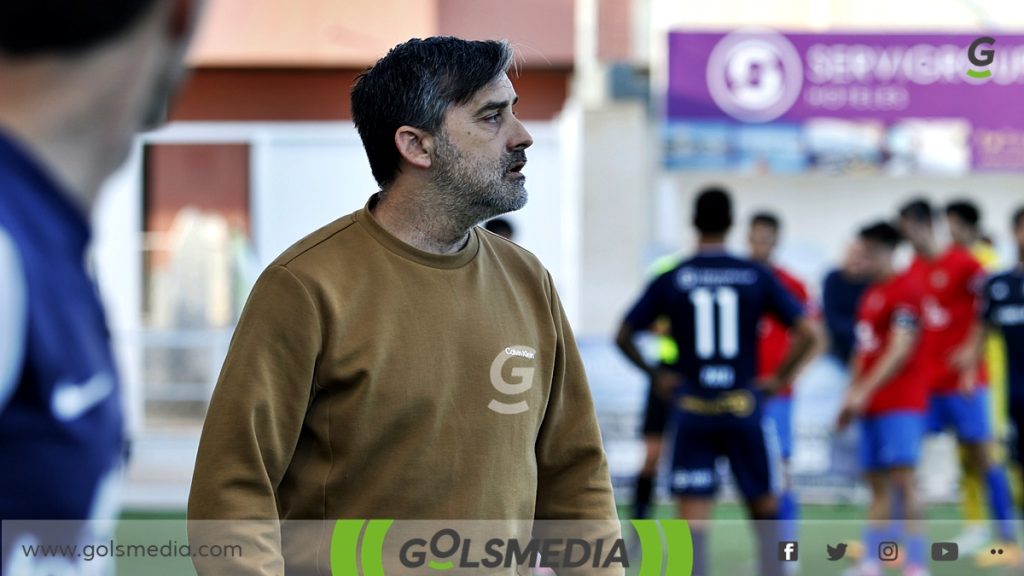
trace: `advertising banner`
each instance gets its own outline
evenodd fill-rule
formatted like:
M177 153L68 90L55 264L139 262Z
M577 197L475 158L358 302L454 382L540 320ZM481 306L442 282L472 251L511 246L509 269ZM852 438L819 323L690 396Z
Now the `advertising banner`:
M1024 170L1024 108L1016 104L1024 93L1024 35L911 34L834 34L788 33L746 28L731 33L675 32L669 34L667 114L667 164L683 168L764 168L781 171L820 169L960 173L976 170Z

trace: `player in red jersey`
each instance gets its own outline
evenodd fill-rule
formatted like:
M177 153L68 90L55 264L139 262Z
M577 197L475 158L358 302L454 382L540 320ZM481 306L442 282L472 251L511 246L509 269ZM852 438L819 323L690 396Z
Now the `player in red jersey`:
M923 312L922 346L926 360L931 394L927 429L933 433L952 428L968 456L967 462L974 472L984 478L990 510L996 522L999 547L1005 551L999 561L1015 564L1021 559L1012 519L1013 509L1011 493L1005 469L994 459L988 407L990 403L984 371L975 352L974 344L982 328L978 319L979 297L985 278L983 267L966 248L954 244L941 253L937 248L933 228L933 208L925 199L915 199L900 209L900 227L916 252L908 273L922 285L921 299ZM990 561L988 550L983 550L978 560Z
M793 450L792 417L792 382L786 382L783 387L765 402L764 417L769 429L773 429L778 440L783 464L783 485L779 500L779 518L781 522L781 535L783 541L797 541L798 532L799 505L790 480L789 465ZM809 294L803 283L794 276L773 262L773 255L778 243L781 226L780 219L774 214L767 212L758 212L750 219L748 239L751 260L767 267L785 288L806 310L809 306ZM766 315L759 321L758 378L767 378L777 373L789 350L791 337L788 328L771 315ZM788 568L797 564L786 564ZM807 358L817 355L813 353Z
M919 302L920 289L914 276L894 273L892 261L894 251L900 240L900 233L891 225L880 222L860 230L859 237L865 248L872 283L861 299L857 314L856 343L850 384L838 421L840 430L859 417L861 421L859 455L872 495L864 539L867 549L854 571L857 575L874 576L882 574L879 560L884 542L894 539L891 535L899 520L907 519L906 561L904 575L927 575L921 508L915 494L914 475L925 430L925 417L928 401L928 384L924 374L924 354L918 345L922 311Z

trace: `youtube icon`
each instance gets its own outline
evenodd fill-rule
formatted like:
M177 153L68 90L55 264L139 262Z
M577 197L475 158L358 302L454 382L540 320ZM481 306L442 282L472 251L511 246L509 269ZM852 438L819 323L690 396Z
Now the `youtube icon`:
M959 556L959 548L957 543L953 542L938 542L932 544L931 551L932 560L938 562L948 562L958 560Z

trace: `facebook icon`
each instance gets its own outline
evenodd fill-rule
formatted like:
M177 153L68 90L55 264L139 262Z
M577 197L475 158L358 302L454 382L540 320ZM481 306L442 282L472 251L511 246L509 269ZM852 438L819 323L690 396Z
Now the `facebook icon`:
M798 561L799 557L798 548L798 542L787 541L785 542L778 542L778 555L779 561L788 562L793 562Z

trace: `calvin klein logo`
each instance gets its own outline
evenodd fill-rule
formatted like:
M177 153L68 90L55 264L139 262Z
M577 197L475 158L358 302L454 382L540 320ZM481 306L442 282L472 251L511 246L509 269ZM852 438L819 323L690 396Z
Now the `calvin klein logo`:
M511 368L510 374L514 381L510 382L505 379L503 372L505 365L513 358L522 358L528 360L536 360L536 350L527 346L510 346L501 351L492 362L490 370L490 380L495 389L501 394L507 396L519 396L528 391L534 385L535 366L515 366ZM500 414L512 415L522 413L529 409L528 403L524 400L508 403L493 399L488 405L489 409Z

